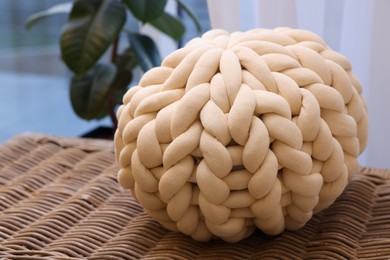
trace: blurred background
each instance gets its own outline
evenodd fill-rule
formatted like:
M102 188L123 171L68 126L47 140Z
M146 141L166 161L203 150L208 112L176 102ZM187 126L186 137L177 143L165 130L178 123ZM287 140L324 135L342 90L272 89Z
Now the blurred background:
M390 1L386 0L225 0L183 0L193 11L201 23L203 32L198 33L193 25L185 15L181 17L186 25L187 30L181 44L211 28L221 28L231 32L259 27L269 28L284 26L311 30L324 38L331 48L348 57L353 66L353 70L364 87L364 95L369 107L369 145L360 160L363 165L382 168L390 168L390 116L384 111L390 111L390 89L389 85L390 53ZM79 136L98 125L110 123L108 119L88 122L80 119L73 113L68 96L69 80L70 76L68 71L60 60L58 42L61 27L65 20L65 15L57 15L36 26L30 31L24 30L24 22L29 15L65 1L55 0L0 0L0 134L0 144L21 132L31 131L64 136ZM178 47L177 43L155 32L153 28L147 26L140 29L151 35L159 44L159 48L163 57ZM169 5L169 11L173 14L178 15L174 0Z
M69 98L69 82L72 75L60 59L59 40L62 26L66 20L66 14L53 15L42 22L36 24L29 32L25 28L25 22L30 15L49 8L57 4L67 2L66 0L0 0L0 134L0 144L21 132L31 131L70 137L81 135L100 125L111 125L109 118L98 121L85 121L76 116L72 109ZM202 26L202 32L198 33L195 26L185 14L180 14L187 30L180 44L184 44L190 39L199 35L203 32L210 29L206 0L184 0L198 18ZM179 45L150 26L145 26L140 29L153 37L159 45L161 55L165 56L177 48ZM175 2L171 1L167 7L169 12L175 15L179 15Z

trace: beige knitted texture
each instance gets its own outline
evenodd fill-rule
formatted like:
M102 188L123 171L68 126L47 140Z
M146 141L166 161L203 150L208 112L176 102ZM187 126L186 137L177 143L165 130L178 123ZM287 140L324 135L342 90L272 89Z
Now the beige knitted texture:
M359 167L357 158L366 146L367 134L367 115L366 106L361 94L362 88L351 70L351 65L345 57L329 48L320 37L308 31L282 28L272 30L259 29L229 34L221 30L212 30L188 43L185 47L172 53L163 61L162 65L147 72L136 87L131 88L123 98L123 104L118 111L119 122L115 137L116 155L121 167L118 177L119 182L123 187L131 189L133 194L151 216L170 230L179 231L201 241L206 241L216 236L230 242L238 241L250 235L256 227L268 234L275 235L286 229L291 230L299 229L317 212L332 204L341 193Z

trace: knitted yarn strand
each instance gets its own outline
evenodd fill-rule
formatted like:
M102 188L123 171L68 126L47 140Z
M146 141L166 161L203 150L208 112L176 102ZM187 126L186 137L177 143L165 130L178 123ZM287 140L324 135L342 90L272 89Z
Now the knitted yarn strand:
M248 236L257 228L270 235L276 235L286 229L293 230L303 227L313 214L331 205L343 191L348 182L359 169L357 158L367 144L367 108L363 98L361 85L353 74L349 61L342 55L330 49L320 37L308 31L285 28L278 28L272 30L260 29L229 34L221 30L213 30L189 42L185 47L170 54L159 67L150 70L141 79L138 86L131 88L124 96L123 103L118 110L118 128L115 135L116 155L121 168L118 174L118 181L125 188L131 189L133 195L153 218L170 230L179 231L201 241L206 241L216 236L230 242L236 242Z

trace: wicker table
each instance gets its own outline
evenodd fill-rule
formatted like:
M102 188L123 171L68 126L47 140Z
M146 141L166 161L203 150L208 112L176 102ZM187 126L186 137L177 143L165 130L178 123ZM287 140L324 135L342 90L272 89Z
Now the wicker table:
M390 259L390 171L364 168L361 173L349 186L335 204L312 219L306 227L296 232L286 232L276 237L269 237L257 232L246 240L236 244L229 244L219 240L203 243L197 242L188 237L168 231L143 213L142 208L131 196L128 191L123 190L116 182L117 167L113 152L113 143L109 141L50 137L36 134L25 134L11 140L0 147L0 259L178 259L264 259L268 258L289 259L316 259L320 258L343 259Z

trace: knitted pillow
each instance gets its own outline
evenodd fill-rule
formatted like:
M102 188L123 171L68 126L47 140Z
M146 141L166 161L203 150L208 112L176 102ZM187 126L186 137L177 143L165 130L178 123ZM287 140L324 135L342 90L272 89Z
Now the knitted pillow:
M230 242L238 241L250 235L256 227L267 234L274 235L281 233L284 229L293 230L301 228L315 213L329 206L343 191L349 180L359 169L357 158L366 146L367 134L367 113L361 86L352 72L350 63L344 56L330 49L320 37L308 31L282 28L272 30L258 29L230 34L221 30L213 30L191 41L183 48L173 52L163 61L161 66L148 71L140 80L139 85L128 90L118 111L118 128L115 135L116 155L121 167L118 176L119 183L125 188L129 188L151 217L170 230L179 231L204 242L215 236Z

